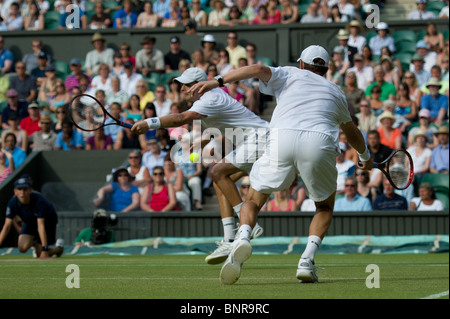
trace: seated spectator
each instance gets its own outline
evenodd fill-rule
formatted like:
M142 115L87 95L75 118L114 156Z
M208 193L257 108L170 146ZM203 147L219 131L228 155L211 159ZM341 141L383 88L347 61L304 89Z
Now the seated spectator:
M196 50L195 49L192 55L192 65L193 67L197 67L201 69L206 72L207 68L209 64L206 60L204 55L203 50L199 49Z
M410 204L410 211L443 211L444 209L443 203L439 200L436 197L432 183L421 183L418 192L419 196L413 198Z
M423 40L419 40L416 45L416 53L420 54L423 58L424 64L423 68L428 72L430 72L432 67L437 64L437 58L438 56L436 52L432 51L429 50L429 46L428 43ZM410 65L410 69L412 72L413 67L414 66Z
M140 107L140 99L138 95L134 94L130 97L130 98L127 109L125 108L123 117L128 118L132 119L135 122L142 120L142 115L143 117L142 111Z
M356 189L357 193L363 197L370 199L370 203L372 203L376 197L377 193L375 188L371 186L370 185L370 172L359 168L357 168L355 174L357 185Z
M396 52L396 48L394 43L394 39L389 34L389 27L387 23L385 22L379 22L376 27L376 29L377 35L371 38L369 42L369 46L372 52L372 54L377 55L381 55L381 49L384 47L388 47L391 52Z
M103 63L101 63L98 67L98 75L94 76L91 83L89 90L88 90L90 95L95 95L98 90L101 90L105 92L105 93L112 90L110 72L110 68L107 64Z
M113 56L113 64L110 69L110 73L112 77L118 77L124 73L124 67L122 61L122 54L119 52L115 52Z
M47 55L45 52L41 52L38 57L38 66L31 71L30 75L35 78L37 88L39 88L42 83L45 79L46 75L46 69L48 65Z
M95 12L91 17L89 25L89 28L92 30L104 29L108 28L112 26L112 20L110 14L107 12L105 12L105 8L102 1L96 1L94 6L94 10Z
M39 120L40 122L40 109L38 104L36 101L32 101L28 106L29 115L20 121L20 128L26 131L28 137L32 135L34 133L38 131L40 131Z
M164 159L167 154L167 152L163 150L161 150L161 146L156 138L154 138L147 141L148 152L143 153L142 160L142 165L146 166L148 168L149 172L152 172L154 167L159 166L163 167L164 165Z
M427 137L427 147L431 148L431 149L438 145L437 135L436 137L435 133L439 130L434 124L430 125L431 121L430 120L430 111L427 109L423 109L418 112L419 120L419 126L411 128L408 132L408 141L407 146L410 147L414 145L415 141L414 137L417 132L420 131L425 133Z
M291 0L282 0L280 1L281 5L281 9L280 7L281 13L281 22L282 24L286 24L295 23L299 21L300 16L297 4L296 4Z
M439 145L434 148L431 156L430 173L436 173L449 174L449 127L444 125L440 126L438 131L436 134L438 139Z
M105 135L104 128L102 127L96 130L95 129L94 135L87 138L86 145L86 150L112 150L113 148L113 142L112 138L108 135Z
M180 24L181 18L181 10L179 5L178 0L170 0L170 10L164 14L162 18L161 27L175 27Z
M279 8L278 7L278 0L269 0L267 3L268 16L269 24L277 24L281 23L281 12ZM252 18L248 16L244 9L244 12L242 9L239 5L239 1L237 1L237 4L243 14L244 14L248 17L251 22ZM325 20L322 22L326 22Z
M28 110L28 101L19 101L18 96L18 92L14 89L9 89L6 93L7 100L8 104L2 111L1 116L2 125L2 129L8 129L9 126L7 122L10 113L15 113L20 121L21 120L29 115Z
M105 65L109 68L113 64L113 60L114 50L110 48L106 48L105 45L106 40L102 36L99 32L95 32L91 40L91 44L93 45L94 49L89 51L86 55L85 62L86 73L91 75L99 73L99 67Z
M136 26L137 22L138 15L132 11L132 1L130 0L124 0L123 3L123 8L116 11L113 21L113 28L121 29L124 28L132 28L132 27Z
M393 149L400 149L402 145L402 134L400 129L392 127L395 123L396 119L393 114L389 111L384 111L379 118L380 122L380 126L378 127L378 131L380 135L380 142L385 145Z
M28 151L28 139L27 132L19 127L19 119L16 113L10 113L8 116L7 123L9 127L10 128L4 129L1 133L1 137L0 142L1 145L5 145L5 141L4 141L6 134L11 132L15 134L16 138L17 141L16 146L20 148L26 152Z
M167 73L175 72L180 71L179 68L180 62L185 59L190 62L191 58L189 53L181 48L181 43L179 37L175 36L170 38L170 51L164 55L165 71Z
M153 3L150 1L146 1L144 5L144 11L142 12L138 15L136 27L139 28L154 28L157 26L158 22L159 19L157 14L153 11Z
M376 130L372 130L368 132L367 137L367 145L371 156L374 161L380 163L387 159L392 152L393 150L389 147L385 145L380 142L380 133Z
M4 180L10 175L12 174L15 168L14 165L14 161L11 153L7 152L2 149L0 149L0 186ZM6 164L6 160L8 160L8 165Z
M410 71L413 73L417 81L417 86L420 88L426 84L430 78L431 77L431 73L430 72L425 70L424 67L424 57L418 53L415 53L412 58L411 61Z
M139 80L143 79L142 75L138 73L134 72L132 62L128 61L124 63L124 74L120 75L119 80L120 78L120 88L124 91L130 96L136 93L136 86L139 81Z
M372 209L371 202L369 198L361 196L357 191L357 183L354 177L347 177L345 180L345 196L340 198L335 201L334 211L371 211Z
M428 45L429 46L429 50L439 53L444 49L444 38L443 34L437 31L436 23L430 22L427 25L425 35L423 39Z
M384 113L386 111L391 112L395 119L395 120L392 126L394 129L397 128L399 129L401 133L406 135L407 128L410 126L411 122L407 120L404 116L395 113L395 111L399 109L394 102L394 101L390 100L386 100L383 104ZM379 128L381 123L380 122L381 114L377 119L377 127Z
M122 111L121 105L119 103L113 102L110 106L109 114L110 113L112 117L112 118L108 117L105 121L105 124L115 123L115 119L122 121L125 121L125 118L121 115ZM105 133L105 134L111 136L112 139L114 143L116 142L118 133L123 129L120 126L116 125L107 125L104 127Z
M154 47L156 40L154 37L145 36L141 43L142 47L136 54L136 72L141 73L145 77L150 76L152 72L163 73L165 68L164 59L164 55L162 51Z
M445 95L448 93L449 89L449 81L442 78L443 71L441 67L438 65L434 65L431 69L430 73L431 77L432 78L436 78L440 81L441 87L439 91L440 94ZM425 94L430 94L428 89L425 85L420 88L421 92Z
M22 16L21 17L19 4L16 2L14 2L10 4L10 6L9 13L7 17L5 17L4 22L8 31L18 31L23 29L24 27L24 19Z
M437 125L441 125L444 121L448 119L447 112L448 114L448 103L449 101L448 96L440 94L439 92L441 85L437 78L432 78L427 82L427 87L430 93L422 96L420 105L421 109L427 109L430 111L431 121Z
M26 64L20 61L16 63L15 69L17 75L10 78L10 89L15 89L18 93L18 97L19 101L25 101L29 102L35 100L37 96L37 91L36 80L33 76L26 74Z
M441 10L439 14L439 18L442 19L449 19L450 16L449 12L449 8L448 1L450 0L445 0L446 6L444 6Z
M214 0L210 2L210 6L214 8L209 14L208 17L208 26L219 26L221 21L223 21L228 13L229 13L229 9L222 0Z
M62 30L81 29L86 29L88 24L87 16L79 6L73 6L73 0L64 0L64 6L62 6L62 10L60 12L60 16L59 20L58 29ZM69 12L67 12L67 8L71 8ZM77 10L77 13L74 11Z
M86 76L89 78L89 82L91 81L91 77L83 72L82 69L82 64L80 59L76 58L72 58L70 61L70 68L72 72L71 74L67 76L64 83L66 88L69 92L75 87L80 87L80 79L82 76Z
M222 48L219 52L219 61L216 65L216 67L220 75L224 76L235 68L230 62L229 54L227 50L223 49Z
M155 90L156 99L153 102L156 111L156 115L159 117L170 114L170 110L172 102L172 101L167 98L166 95L166 90L165 85L158 85Z
M343 85L343 76L339 70L338 69L334 60L330 58L328 65L328 70L326 74L326 78L330 81L334 83L339 86ZM343 47L338 47L340 48L334 49L334 56L336 56L336 53L342 55L342 54L337 52L342 51Z
M5 48L4 49L5 44L5 40L4 40L3 36L0 36L0 70L1 68L3 74L6 74L12 71L13 71L14 57L13 53Z
M409 91L410 92L408 85L404 82L399 84L397 92L397 97L396 101L394 114L401 116L410 123L416 121L417 117L418 109L418 105L410 99Z
M49 151L55 149L55 145L57 134L51 129L53 123L49 115L42 114L40 118L39 127L40 125L40 130L31 135L29 139L30 147L33 151Z
M138 135L134 134L131 130L121 127L117 134L116 139L114 143L114 150L125 149L137 149L146 150L147 148L145 137L145 135ZM136 122L130 118L125 118L125 122L130 124L134 124Z
M350 33L348 41L348 45L351 46L355 47L358 49L358 53L361 54L362 52L363 47L365 46L367 42L365 37L360 34L364 31L364 27L360 24L358 20L352 20L346 27Z
M380 59L380 64L383 68L385 72L385 76L384 77L385 81L394 85L397 90L400 83L400 78L399 73L391 57L387 55L382 55Z
M142 163L142 155L140 149L135 149L130 152L128 156L128 163L129 165L127 169L130 174L134 179L133 184L134 186L138 187L140 195L144 192L144 187L151 183L151 177L149 172L147 168Z
M364 91L365 93L365 91L370 84L374 81L374 77L373 68L370 66L365 66L364 63L364 59L362 55L363 54L356 53L353 58L354 64L355 65L347 70L347 74L353 71L356 75L357 84L358 88Z
M180 210L185 211L191 211L191 201L190 192L186 185L184 175L182 170L178 167L173 162L170 157L170 154L167 154L164 160L164 167L165 181L173 186L175 194L176 199Z
M373 210L408 210L408 205L407 201L404 197L399 195L395 193L395 189L394 188L387 179L388 178L383 177L383 182L384 194L377 196L373 204Z
M27 30L43 30L44 28L44 16L36 2L33 1L28 4L28 9L29 11L28 16L24 17L24 29Z
M226 92L233 98L241 104L244 104L244 95L243 95L237 91L238 85L239 85L239 81L233 81L235 82L230 82L227 87L225 87L222 89Z
M50 106L51 103L56 94L57 94L56 89L57 80L56 75L56 70L54 66L52 65L48 65L47 67L46 65L44 72L45 72L45 76L42 81L39 90L38 95L37 97L38 101L42 102L46 105Z
M140 195L137 187L132 184L133 179L126 168L118 168L113 174L113 181L112 183L102 187L97 191L97 197L92 201L96 207L101 207L101 206L109 194L109 202L106 207L108 211L125 212L136 210L138 210L140 206Z
M71 98L67 91L63 80L61 79L56 79L55 83L55 87L56 93L53 97L50 103L49 107L51 111L57 113L57 110L64 106L68 105L69 101L70 102Z
M325 17L322 13L319 12L319 4L316 2L312 1L308 9L308 13L302 16L301 20L299 21L302 23L326 23L327 21ZM273 1L276 2L276 1L277 0Z
M420 181L423 176L429 172L430 165L431 161L432 151L426 146L428 139L426 132L417 130L414 136L414 145L409 147L407 150L411 156L413 161L415 179Z
M178 103L182 102L182 95L184 95L185 94L181 92L181 84L173 79L175 79L175 77L172 77L169 81L168 85L169 89L169 90L166 94L167 99L168 99L173 103ZM172 105L171 108L173 105L172 103Z
M58 133L55 143L55 150L61 150L65 151L76 150L80 150L84 149L84 144L83 135L76 130L73 129L73 124L71 120L65 119L62 123L61 132Z
M55 112L56 116L56 121L52 126L52 130L56 133L60 133L62 130L62 124L64 120L70 120L68 113L68 109L66 105L59 107L58 108Z
M152 175L153 183L147 185L144 189L140 202L140 206L143 211L150 212L161 212L169 211L178 210L176 197L173 185L170 183L166 183L164 179L164 170L162 166L155 166Z
M345 143L339 141L340 154L336 158L336 166L338 175L337 178L337 188L336 193L344 194L345 190L345 182L346 178L353 175L355 171L356 167L355 163L350 160L345 158L346 153L347 149Z
M346 58L345 52L346 50L344 46L340 45L334 47L333 52L333 56L332 60L336 66L337 72L339 72L341 76L340 80L337 82L336 80L332 81L334 82L338 85L342 85L343 78L345 74L347 71L351 66L350 62Z
M10 132L11 133L7 133L4 137L4 144L2 149L10 154L13 160L14 164L14 168L17 169L25 160L27 156L27 153L23 150L21 148L17 147L17 141L16 136L14 133ZM9 160L10 156L6 156L6 161L4 165L9 166Z
M125 90L121 89L121 80L116 76L112 76L111 79L111 90L106 91L106 103L111 106L112 104L116 103L122 108L128 107L127 106L128 100L129 100L129 96L127 92Z
M406 71L404 74L403 79L404 79L404 83L408 85L409 90L409 94L410 100L416 103L417 107L419 107L422 94L422 93L418 85L418 82L416 77L414 73L410 71Z
M367 134L369 131L378 129L377 128L377 118L373 113L371 110L370 102L366 99L362 99L357 108L360 112L355 115L355 116L358 120L358 128Z
M133 72L136 65L136 60L134 56L130 54L131 46L127 43L125 42L120 45L119 52L121 55L121 60L124 65L125 68L125 62L132 62Z
M380 64L379 66L375 67L374 72L374 82L367 87L366 92L365 91L366 96L370 96L371 92L371 89L375 86L379 86L381 90L379 100L384 101L388 99L393 100L395 100L396 94L396 89L394 84L385 81L385 75L386 73L384 69Z
M429 20L436 19L434 12L428 11L426 9L427 4L427 0L416 0L417 8L417 10L415 10L411 11L408 15L408 19L411 20Z
M279 191L275 192L275 198L271 200L267 203L267 211L274 211L278 212L281 211L285 212L290 211L296 211L299 209L298 208L295 201L291 198L290 199L289 189Z
M155 95L150 89L149 91L149 86L147 82L143 79L142 79L137 82L136 87L136 94L139 98L139 108L140 110L144 110L145 106L149 103L154 101L155 99Z
M348 103L352 105L353 107L358 106L361 101L365 98L365 94L363 90L359 88L357 83L356 74L353 72L347 72L345 79L345 85L342 89L346 96Z

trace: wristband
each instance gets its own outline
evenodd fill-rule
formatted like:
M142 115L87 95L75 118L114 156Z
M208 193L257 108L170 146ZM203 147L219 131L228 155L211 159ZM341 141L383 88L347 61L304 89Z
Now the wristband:
M361 154L358 152L357 152L359 156L359 158L361 161L362 162L367 162L371 159L369 151L366 145L365 151Z
M49 251L49 250L48 246L42 246L42 249L40 250L45 251Z
M150 130L151 129L159 129L161 127L161 123L159 118L157 117L152 117L154 118L145 119L146 122Z

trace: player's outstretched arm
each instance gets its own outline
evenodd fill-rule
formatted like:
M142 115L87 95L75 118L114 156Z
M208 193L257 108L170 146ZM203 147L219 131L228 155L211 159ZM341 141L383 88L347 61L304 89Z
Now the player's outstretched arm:
M136 122L133 126L131 130L134 134L142 134L146 133L150 129L156 129L163 128L178 127L190 123L194 120L198 120L206 116L189 110L184 112L175 114L171 114L160 117L155 117Z
M365 170L371 170L373 165L372 161L363 136L360 131L352 121L345 123L341 124L341 128L345 134L349 143L354 147L358 154L362 164L361 168Z

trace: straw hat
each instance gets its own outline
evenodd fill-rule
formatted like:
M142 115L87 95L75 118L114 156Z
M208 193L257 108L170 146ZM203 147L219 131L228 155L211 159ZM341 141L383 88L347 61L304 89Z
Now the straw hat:
M99 40L104 42L106 41L99 32L98 32L94 33L94 34L91 40L91 43L95 43L94 42Z
M392 113L393 112L387 111L385 111L380 115L379 120L381 121L386 118L393 120L395 123L396 119Z
M349 32L345 29L340 29L338 33L337 38L339 40L348 40L349 38Z
M359 32L362 32L364 30L363 26L359 23L360 22L356 20L352 20L346 27L348 29L353 28L351 27L355 27L359 29Z
M445 125L442 125L442 127L441 125L436 133L434 133L435 135L442 134L447 134L448 136L449 132L449 127Z
M442 85L439 80L439 79L435 77L431 77L427 84L426 85L427 89L430 86L435 86L442 87Z
M424 137L427 142L428 142L428 137L426 133L427 132L425 132L422 130L417 130L417 131L414 136L414 140L415 142L416 138L420 136Z

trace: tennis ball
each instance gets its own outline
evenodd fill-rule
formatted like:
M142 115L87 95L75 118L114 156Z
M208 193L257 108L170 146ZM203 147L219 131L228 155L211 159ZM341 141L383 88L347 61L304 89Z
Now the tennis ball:
M190 154L190 161L194 163L198 162L200 158L200 155L198 153L194 152Z

